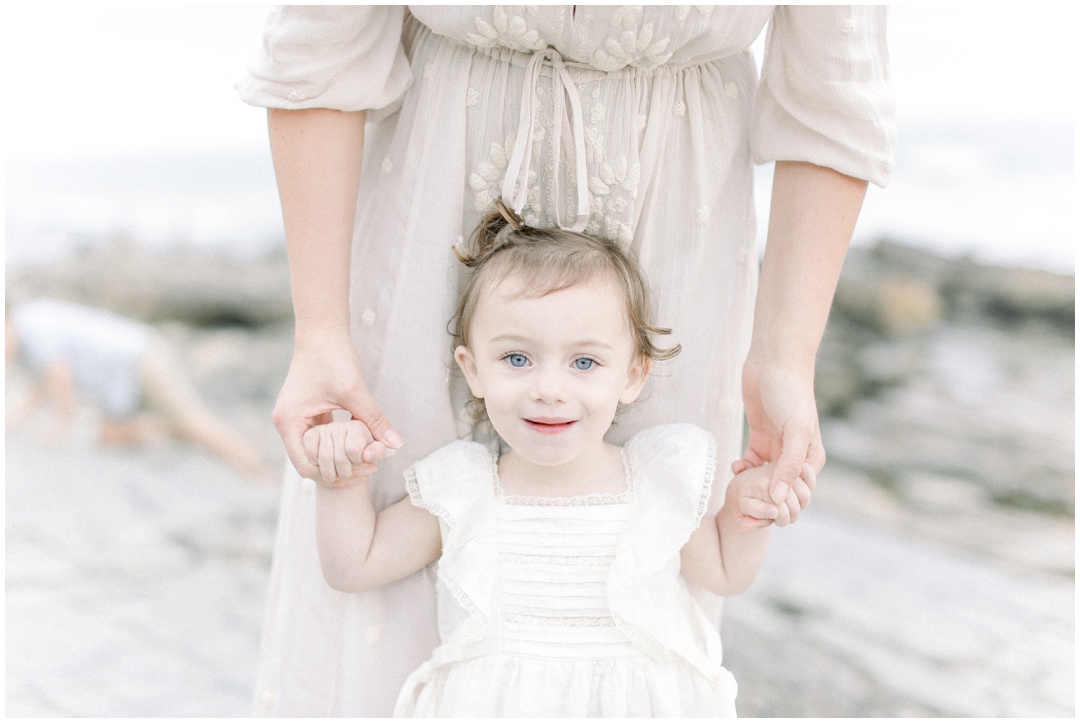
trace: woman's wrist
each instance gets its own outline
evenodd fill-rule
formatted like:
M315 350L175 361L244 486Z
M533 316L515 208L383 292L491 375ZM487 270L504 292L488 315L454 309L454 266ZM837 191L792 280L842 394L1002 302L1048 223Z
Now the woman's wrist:
M808 343L803 345L787 345L780 343L758 342L756 338L752 342L745 361L745 371L761 374L766 370L782 370L787 374L797 378L813 381L815 374L817 345Z
M348 317L342 320L308 319L296 318L294 328L294 340L297 347L328 344L338 341L351 341L351 326Z

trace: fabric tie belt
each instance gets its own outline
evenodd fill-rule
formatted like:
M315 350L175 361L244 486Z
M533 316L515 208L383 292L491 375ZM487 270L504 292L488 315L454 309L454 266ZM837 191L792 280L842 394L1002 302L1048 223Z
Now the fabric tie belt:
M526 67L516 140L508 165L502 188L502 201L520 216L526 204L529 187L528 178L532 153L530 149L537 107L537 91L545 61L550 60L552 83L553 113L553 128L552 149L554 156L553 188L555 206L553 210L555 223L561 228L582 232L590 217L590 206L581 104L577 88L559 52L550 47L533 54ZM576 198L575 216L571 218L563 207L563 198L559 187L564 151L575 172Z

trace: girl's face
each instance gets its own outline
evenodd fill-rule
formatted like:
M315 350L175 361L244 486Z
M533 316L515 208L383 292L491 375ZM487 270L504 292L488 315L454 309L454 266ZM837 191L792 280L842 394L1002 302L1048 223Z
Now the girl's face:
M530 463L547 467L571 464L603 449L603 438L610 426L619 403L631 403L638 396L647 378L650 364L637 353L626 317L624 300L616 284L607 278L596 278L540 296L530 294L524 279L513 275L481 290L470 334L471 347L458 346L454 355L475 397L484 399L489 421L507 444Z

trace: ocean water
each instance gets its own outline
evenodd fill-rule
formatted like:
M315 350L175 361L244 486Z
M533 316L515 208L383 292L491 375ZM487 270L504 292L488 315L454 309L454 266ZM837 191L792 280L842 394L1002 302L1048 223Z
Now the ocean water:
M922 124L902 128L895 173L886 191L871 186L855 235L855 244L871 243L882 237L935 250L946 255L969 255L988 262L1074 272L1077 235L1075 154L1075 124L1066 121L1038 123ZM9 268L53 262L83 248L123 238L153 249L166 250L183 246L212 250L242 258L253 258L283 248L284 242L269 153L262 149L9 164L6 169L5 258ZM757 178L760 248L764 242L771 168L761 166Z

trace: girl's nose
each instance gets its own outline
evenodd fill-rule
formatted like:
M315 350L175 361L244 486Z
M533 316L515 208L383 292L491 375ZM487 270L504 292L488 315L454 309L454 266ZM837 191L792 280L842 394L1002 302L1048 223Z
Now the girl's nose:
M565 392L564 377L560 370L549 367L541 367L536 372L532 389L532 399L539 402L552 403L564 401Z

